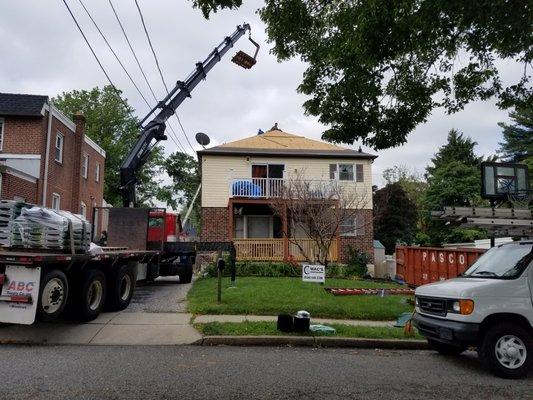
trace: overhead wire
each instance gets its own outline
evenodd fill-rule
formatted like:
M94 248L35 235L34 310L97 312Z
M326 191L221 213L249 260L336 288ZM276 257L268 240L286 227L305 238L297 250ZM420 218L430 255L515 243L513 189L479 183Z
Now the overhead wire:
M151 85L143 68L127 34L120 18L112 2L112 0L108 0L114 15L127 43L132 54L141 73L148 88L151 93L157 104L159 101ZM174 136L170 136L172 140L178 147L182 152L186 153L184 147L178 137L171 124L168 125L173 135Z
M159 61L147 29L143 14L139 5L138 0L134 0L137 9L140 17L143 28L149 44L149 46L154 57L157 68L162 82L168 95L169 93L168 87L165 80L160 66ZM197 152L192 145L186 132L179 117L175 111L174 115L177 119L179 125L182 131L184 136L193 152Z
M113 48L105 35L102 31L90 12L85 5L82 0L78 0L78 1L97 30L100 35L115 58L141 97L150 110L152 107L149 103L144 95L125 66L116 52ZM171 135L169 135L172 141L180 148L184 150L182 145L176 141L177 137L175 138Z
M94 50L87 38L84 32L73 13L66 0L62 0L69 13L82 36L85 42L89 48L92 54L96 60L100 68L106 77L109 83L113 89L115 93L120 100L126 111L134 121L136 119L133 115L129 106L122 97L120 91L116 87L110 77Z

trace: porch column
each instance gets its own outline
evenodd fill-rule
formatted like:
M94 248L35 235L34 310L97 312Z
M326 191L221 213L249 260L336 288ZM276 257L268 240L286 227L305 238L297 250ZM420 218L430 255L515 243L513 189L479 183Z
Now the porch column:
M289 242L288 237L289 233L288 228L288 212L287 207L285 204L284 208L282 220L283 228L283 243L284 261L288 261L289 251Z
M231 199L229 200L228 209L228 235L229 241L233 241L233 235L234 229L233 224L234 220L233 211L234 207L233 206L233 200Z

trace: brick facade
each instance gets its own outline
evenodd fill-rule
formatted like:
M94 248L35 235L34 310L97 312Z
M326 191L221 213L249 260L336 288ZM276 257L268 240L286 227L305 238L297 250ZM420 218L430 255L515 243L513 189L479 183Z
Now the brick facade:
M364 222L364 233L356 236L340 236L339 241L339 246L340 254L339 261L346 264L349 260L349 246L352 246L366 253L369 257L371 263L373 263L374 258L373 237L373 214L372 210L366 209L357 211L357 215L361 215Z
M201 241L206 242L225 242L229 241L229 228L228 207L202 207L201 226Z
M3 122L4 133L0 155L32 155L40 156L39 178L27 179L22 179L23 174L18 174L8 168L1 171L1 199L23 198L28 202L51 207L54 194L58 194L60 198L60 208L75 213L81 213L82 201L86 208L86 218L92 222L93 207L102 205L103 199L105 153L89 139L85 137L85 118L81 115L75 115L72 122L55 110L53 114L50 134L49 157L46 161L46 147L49 116L48 105L44 102L43 107L44 111L41 116L20 116L0 115ZM55 161L55 147L58 134L64 137L62 162ZM87 178L82 177L81 168L84 153L89 156ZM44 191L46 163L48 164L46 199L44 199ZM96 164L100 165L99 180L96 179Z

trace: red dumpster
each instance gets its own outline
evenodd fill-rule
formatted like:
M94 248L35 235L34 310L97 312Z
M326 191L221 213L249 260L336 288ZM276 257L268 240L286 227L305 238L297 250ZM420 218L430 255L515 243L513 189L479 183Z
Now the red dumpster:
M446 248L428 247L396 246L396 266L397 274L402 275L408 285L414 286L418 286L455 277L466 270L470 266L486 251L485 249L465 248L450 249Z

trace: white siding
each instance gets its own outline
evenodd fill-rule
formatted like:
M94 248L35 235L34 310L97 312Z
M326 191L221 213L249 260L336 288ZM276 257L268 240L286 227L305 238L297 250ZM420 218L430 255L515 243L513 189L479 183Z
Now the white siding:
M355 189L357 193L361 195L365 204L362 208L372 209L372 185L371 160L306 158L279 158L259 157L204 155L202 159L202 207L224 207L228 206L230 184L233 178L251 178L251 165L257 163L285 164L285 178L299 174L310 180L329 180L329 165L333 163L348 164L363 164L364 182L340 182L344 185L349 185Z

